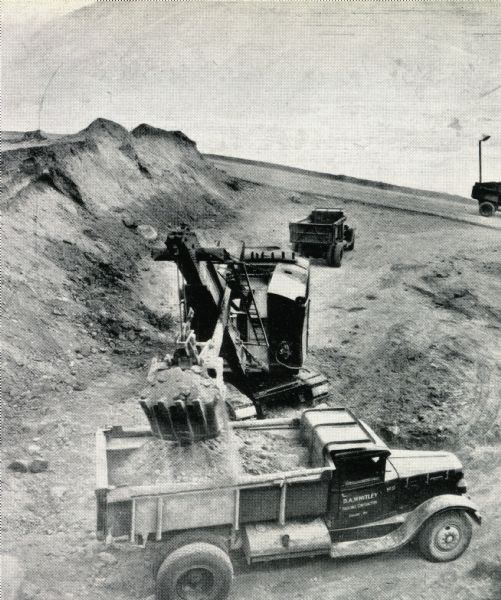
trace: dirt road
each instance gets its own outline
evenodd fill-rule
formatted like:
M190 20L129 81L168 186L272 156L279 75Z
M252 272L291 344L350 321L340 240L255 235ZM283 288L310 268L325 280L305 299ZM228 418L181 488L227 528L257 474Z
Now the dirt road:
M479 216L476 202L459 196L448 197L433 193L411 194L399 189L376 189L372 186L359 185L346 181L338 180L327 174L306 171L265 163L209 155L211 161L219 168L225 171L230 175L258 183L288 189L292 191L330 196L344 202L354 202L369 206L384 206L412 213L426 214L451 220L501 230L501 218L489 219Z

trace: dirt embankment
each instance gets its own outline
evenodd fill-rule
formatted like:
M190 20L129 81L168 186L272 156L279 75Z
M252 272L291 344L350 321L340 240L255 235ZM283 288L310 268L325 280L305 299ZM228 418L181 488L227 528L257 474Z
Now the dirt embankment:
M85 385L89 375L96 375L109 358L133 367L141 366L154 349L165 344L164 332L170 328L173 320L166 310L154 312L147 305L140 282L151 268L149 257L151 246L157 236L162 240L171 223L203 221L208 225L230 215L231 181L208 164L198 152L194 143L180 132L166 132L143 124L130 132L115 123L99 119L77 134L52 140L34 138L4 152L4 269L4 392L8 405L18 407L47 392L61 391ZM85 372L85 363L93 363L93 368Z
M48 136L41 132L10 136L3 154L3 334L2 379L4 428L3 451L6 466L15 459L48 461L47 471L34 474L5 472L3 533L4 549L17 555L26 567L32 598L101 598L93 583L100 570L96 557L102 547L94 541L94 432L97 427L117 423L140 426L146 423L137 402L152 356L164 354L174 337L173 318L165 295L177 295L166 283L169 265L151 262L151 245L162 241L170 227L181 222L199 223L210 229L223 220L231 223L235 181L213 168L199 153L195 144L180 132L166 132L143 124L130 132L114 122L98 119L76 135ZM51 568L36 566L51 562Z
M467 444L499 442L501 438L501 420L499 399L501 375L499 356L496 347L501 330L499 297L501 286L498 266L488 260L480 260L475 252L431 264L394 264L374 288L373 293L359 300L359 311L353 311L349 318L356 323L350 331L342 336L341 346L314 350L314 354L322 369L332 376L335 391L375 426L392 444L405 444L417 447L427 446L460 448ZM380 316L379 326L365 346L356 342L363 335L367 317L365 313L373 305L394 302L393 323ZM494 254L483 250L487 258Z

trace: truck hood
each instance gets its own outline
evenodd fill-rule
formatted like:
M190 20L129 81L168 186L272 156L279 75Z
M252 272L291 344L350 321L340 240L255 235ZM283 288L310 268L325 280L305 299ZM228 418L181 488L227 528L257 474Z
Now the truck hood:
M450 452L436 451L404 450L397 449L392 451L388 459L397 472L400 478L405 478L420 475L430 474L442 471L455 470L462 470L462 465L458 458Z

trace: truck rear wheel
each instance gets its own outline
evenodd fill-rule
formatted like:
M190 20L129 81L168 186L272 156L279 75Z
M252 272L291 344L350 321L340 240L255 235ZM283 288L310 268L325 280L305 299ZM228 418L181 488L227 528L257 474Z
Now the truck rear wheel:
M487 217L491 217L495 214L496 210L496 206L491 202L485 201L479 204L479 214L482 216Z
M463 554L470 542L472 535L472 526L470 521L464 511L450 510L436 515L428 520L418 535L418 546L424 557L433 562L446 562L454 560Z
M158 571L156 596L157 600L224 600L228 597L233 577L233 569L231 561L227 553L219 547L205 542L198 542L188 544L177 549L167 556Z
M337 244L333 244L330 248L327 254L327 265L337 268L341 266L343 254L343 244L339 243Z

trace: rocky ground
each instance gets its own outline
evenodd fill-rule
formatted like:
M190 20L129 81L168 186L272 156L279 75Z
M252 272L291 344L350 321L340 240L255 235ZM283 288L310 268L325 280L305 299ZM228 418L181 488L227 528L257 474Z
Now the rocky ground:
M464 461L473 497L480 505L486 519L465 556L448 566L425 563L410 549L394 555L334 563L322 560L250 568L238 564L233 598L317 598L427 600L431 598L493 600L501 593L501 577L495 549L501 533L501 515L498 498L501 487L500 390L501 275L498 231L400 211L243 182L215 169L181 133L166 133L143 125L131 132L101 119L79 134L56 139L33 134L4 153L4 259L3 398L4 402L3 551L18 558L25 572L24 599L51 600L139 600L153 594L153 570L162 549L138 549L117 545L106 547L95 539L94 470L94 431L107 424L148 425L138 403L151 358L169 350L176 333L176 270L150 259L151 246L174 224L184 221L198 224L226 245L287 242L287 221L305 216L313 206L341 204L358 230L355 252L346 255L341 269L330 269L318 260L312 266L310 361L328 376L332 384L331 403L348 405L382 433L391 444L412 447L445 447L456 451ZM269 409L270 414L288 414L287 408ZM21 463L18 472L6 468L14 461Z

